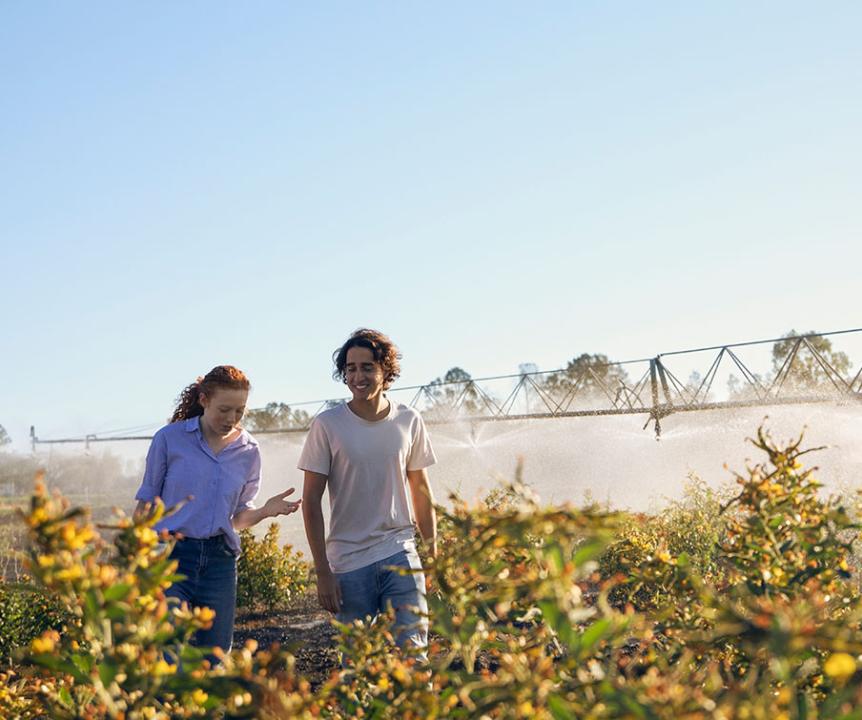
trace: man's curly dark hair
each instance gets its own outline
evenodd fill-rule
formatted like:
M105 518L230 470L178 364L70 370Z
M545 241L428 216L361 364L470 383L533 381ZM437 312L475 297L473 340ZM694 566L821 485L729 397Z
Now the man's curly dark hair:
M384 388L388 389L391 385L400 375L400 363L401 355L397 347L389 337L378 331L366 328L360 328L353 332L344 344L333 353L333 360L335 367L333 374L334 379L346 382L345 370L348 349L355 347L362 347L371 350L375 361L381 364L384 374Z

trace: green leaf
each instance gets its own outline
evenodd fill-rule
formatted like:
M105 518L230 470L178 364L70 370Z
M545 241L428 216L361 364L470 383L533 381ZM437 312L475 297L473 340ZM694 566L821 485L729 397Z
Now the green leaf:
M588 562L597 558L601 553L604 547L604 543L596 540L583 543L579 546L573 557L573 561L576 567L581 567Z
M565 563L561 547L556 543L549 546L545 551L545 557L554 572L558 575L562 573Z
M99 604L94 590L90 588L84 595L84 608L86 615L92 618L98 618Z
M80 672L88 675L92 669L93 665L93 657L90 655L76 654L71 654L70 660Z
M556 630L558 629L562 614L559 608L553 601L546 600L538 602L538 605L542 612L543 617L548 626Z
M125 598L131 589L131 585L126 583L119 583L108 588L104 593L105 600L109 602L114 602Z
M548 707L554 720L570 720L575 716L569 705L564 699L557 695L549 695L547 701Z
M108 608L103 612L108 619L119 621L127 617L128 613L128 607L125 605L116 605Z
M610 628L612 622L607 618L602 618L593 623L580 637L579 643L581 651L590 651L596 643L605 635Z
M113 661L109 659L105 659L102 663L99 664L98 673L102 684L106 687L110 686L117 674L119 669L118 665Z

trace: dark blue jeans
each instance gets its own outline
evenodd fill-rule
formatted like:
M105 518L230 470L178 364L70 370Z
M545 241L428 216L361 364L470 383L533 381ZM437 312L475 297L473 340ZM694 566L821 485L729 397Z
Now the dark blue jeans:
M346 623L357 619L374 618L391 604L395 611L395 625L393 629L397 644L403 647L408 641L421 649L427 646L428 624L424 574L420 572L405 574L399 573L398 568L421 570L421 563L415 549L401 551L389 557L353 571L335 574L341 593L341 609L337 616L339 622Z
M215 611L216 615L210 630L198 630L193 639L193 644L204 647L219 647L226 652L230 650L233 636L236 601L236 557L228 546L222 534L213 538L201 539L187 538L177 541L170 558L179 561L177 573L186 576L184 580L177 581L166 591L166 595L185 601L192 607L208 607Z

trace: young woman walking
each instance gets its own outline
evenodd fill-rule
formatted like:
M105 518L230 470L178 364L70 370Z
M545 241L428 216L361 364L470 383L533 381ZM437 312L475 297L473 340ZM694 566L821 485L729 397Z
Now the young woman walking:
M136 495L138 513L159 497L168 508L187 501L177 512L161 520L154 528L180 536L170 557L179 563L177 572L186 577L170 586L165 595L182 599L194 607L208 606L217 613L212 628L198 632L194 639L196 645L230 650L236 605L236 560L240 551L239 530L250 527L264 519L294 513L301 503L285 499L295 490L289 489L268 499L262 507L256 509L253 503L260 487L261 463L258 442L240 426L251 385L245 374L233 366L223 365L215 368L182 391L170 423L155 434L149 450L142 484Z

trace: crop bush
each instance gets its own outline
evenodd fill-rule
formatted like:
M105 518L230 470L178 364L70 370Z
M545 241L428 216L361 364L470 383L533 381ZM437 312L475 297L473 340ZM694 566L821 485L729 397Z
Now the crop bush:
M8 676L0 700L0 716L168 718L201 717L322 718L471 718L540 720L642 718L652 720L860 720L862 703L862 606L850 563L850 548L858 536L857 513L837 498L823 497L813 469L802 467L800 441L778 445L762 430L753 442L766 459L737 475L737 493L722 503L701 487L644 532L643 553L626 558L621 548L644 523L628 515L571 506L544 507L527 489L514 483L497 495L504 500L470 506L456 498L441 513L440 553L427 563L432 644L426 657L393 647L387 619L336 627L346 663L313 691L289 654L256 651L253 645L231 654L218 668L207 668L201 649L188 647L188 637L210 617L167 602L163 592L175 569L150 528L163 511L157 506L149 518L118 522L114 546L106 547L81 511L65 509L39 489L25 518L32 535L31 563L34 579L66 600L77 618L62 634L49 630L33 640L24 660L44 668L42 677ZM647 602L610 602L619 589L648 590Z
M284 608L307 591L309 583L309 565L302 558L302 552L294 551L290 543L279 547L279 525L273 522L259 541L250 530L243 530L240 534L242 549L237 568L237 606L253 609L262 608L271 611Z
M726 531L728 516L722 512L721 493L711 489L702 479L691 475L680 500L672 502L660 514L632 513L622 514L618 531L599 559L601 578L617 584L610 593L611 602L620 607L630 602L637 610L653 609L675 591L676 578L659 574L647 577L644 573L632 571L656 563L660 565L673 557L682 557L687 565L702 578L721 585L727 574L722 561L719 544Z
M149 513L133 519L121 518L112 528L112 544L101 538L83 509L70 509L63 499L49 496L43 484L39 481L24 519L29 531L28 569L37 584L65 604L74 618L61 632L51 629L34 638L20 660L43 669L44 676L36 688L25 683L21 691L6 697L0 711L8 713L15 704L29 703L38 716L54 718L178 718L204 716L246 717L253 715L265 691L263 676L250 671L256 665L247 649L236 652L214 670L205 659L206 649L193 647L188 643L195 631L210 624L214 616L210 609L192 609L165 598L164 591L175 579L176 562L169 559L172 544L168 536L160 537L151 527L163 516L164 508L158 503Z
M73 620L73 616L62 602L46 593L38 587L21 583L0 583L0 657L10 658L14 651L29 645L32 640L48 630L62 631Z

